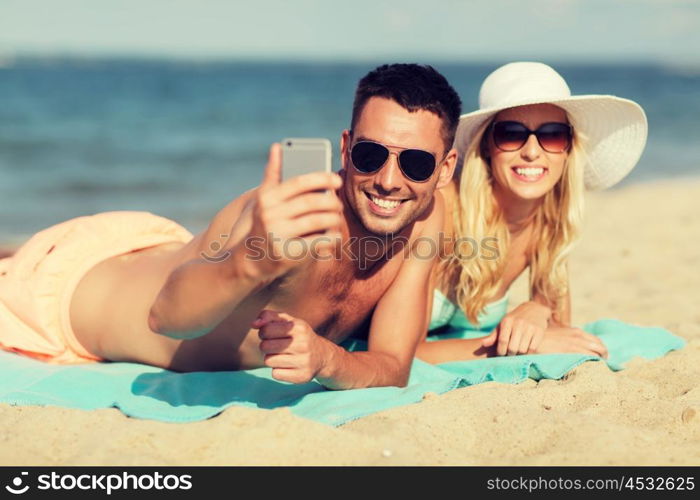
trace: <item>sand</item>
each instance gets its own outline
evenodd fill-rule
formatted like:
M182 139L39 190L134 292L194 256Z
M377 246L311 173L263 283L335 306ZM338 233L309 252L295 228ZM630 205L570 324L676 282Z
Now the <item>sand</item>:
M664 327L689 340L687 347L655 361L632 360L624 371L613 373L601 362L586 362L562 380L527 381L518 385L488 383L428 397L421 403L386 411L334 428L293 416L288 410L230 409L207 421L187 424L172 424L127 418L115 409L92 411L0 405L0 465L165 465L246 464L367 465L575 465L651 465L700 464L700 292L697 282L700 277L700 216L700 180L684 180L635 185L604 193L590 193L587 199L587 221L583 241L572 256L571 269L574 323L579 324L602 318L615 318L640 325ZM524 297L523 281L515 285L514 298Z

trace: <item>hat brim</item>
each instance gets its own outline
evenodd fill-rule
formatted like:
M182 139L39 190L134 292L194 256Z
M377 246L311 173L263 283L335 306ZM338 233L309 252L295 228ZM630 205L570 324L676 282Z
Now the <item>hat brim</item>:
M621 180L632 170L639 160L646 144L648 129L646 116L642 108L634 101L609 95L582 95L556 100L543 100L524 101L512 106L479 110L462 115L457 130L454 145L462 157L474 139L477 130L487 121L500 111L514 107L536 104L549 103L560 107L567 112L570 122L581 138L585 155L584 180L586 188L592 190L607 189Z

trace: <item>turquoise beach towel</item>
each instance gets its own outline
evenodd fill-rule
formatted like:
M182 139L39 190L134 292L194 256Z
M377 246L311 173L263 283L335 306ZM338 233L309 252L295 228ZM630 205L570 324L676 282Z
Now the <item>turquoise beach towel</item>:
M266 368L237 372L208 372L178 373L145 365L130 363L99 363L79 365L52 365L7 352L0 352L0 402L16 405L51 405L89 410L114 407L131 417L174 422L190 422L209 418L234 405L266 409L289 407L295 415L336 426L379 411L421 401L426 392L441 394L456 388L487 382L518 383L528 378L538 380L543 378L558 379L583 362L601 359L593 356L572 354L526 355L431 365L418 360L414 361L408 386L404 388L384 387L331 392L315 382L299 385L288 384L272 379L270 369ZM647 328L629 325L615 320L601 320L584 326L584 330L599 336L607 346L610 356L606 362L612 370L620 370L627 361L635 357L653 359L686 345L684 340L661 328ZM474 332L464 331L464 337L473 336ZM349 349L356 349L360 343L356 343Z

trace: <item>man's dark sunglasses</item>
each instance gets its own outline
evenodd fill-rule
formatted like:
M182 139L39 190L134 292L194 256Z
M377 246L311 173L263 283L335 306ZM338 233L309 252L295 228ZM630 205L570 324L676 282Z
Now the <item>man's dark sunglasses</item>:
M561 153L566 151L571 147L572 131L572 127L568 123L552 122L544 123L534 131L530 130L522 123L515 121L502 121L492 124L492 131L494 143L500 150L508 152L516 151L523 147L531 134L535 135L540 146L546 151L552 153Z
M363 140L354 144L350 151L351 160L355 169L362 173L372 173L381 169L386 163L391 152L385 145L373 141ZM404 149L398 155L399 168L408 179L415 182L423 182L428 180L434 172L437 166L435 157L432 153L418 149Z

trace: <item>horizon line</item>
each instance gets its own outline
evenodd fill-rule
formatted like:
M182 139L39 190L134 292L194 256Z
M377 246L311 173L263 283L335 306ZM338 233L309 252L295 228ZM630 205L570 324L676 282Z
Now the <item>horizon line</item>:
M381 63L387 61L425 63L433 62L444 64L466 64L481 65L498 64L514 61L533 61L536 59L526 56L452 57L424 54L409 57L405 55L397 54L374 55L370 57L356 56L323 56L313 55L289 57L284 54L219 54L201 55L180 53L136 52L123 51L119 52L61 51L31 51L3 52L0 48L0 68L10 67L17 63L37 61L104 61L163 62L205 64L249 63L302 64L354 64ZM639 56L635 57L615 57L550 55L546 57L538 57L537 61L548 62L559 65L619 65L623 66L652 65L671 67L700 68L700 59L678 58L671 59Z

